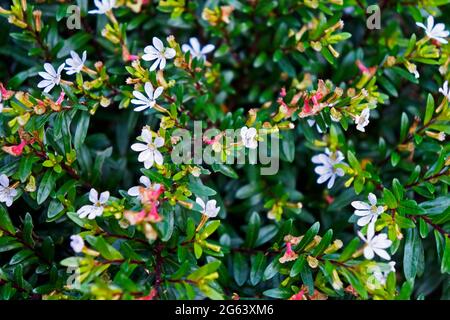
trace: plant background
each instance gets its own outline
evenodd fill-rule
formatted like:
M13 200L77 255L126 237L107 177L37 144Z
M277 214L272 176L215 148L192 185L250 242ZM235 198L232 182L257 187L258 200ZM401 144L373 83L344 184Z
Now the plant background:
M217 48L209 58L213 65L192 76L178 69L168 60L166 80L182 84L187 111L178 113L183 122L198 119L222 129L243 126L248 110L268 103L266 118L277 111L277 99L281 88L290 89L301 82L308 73L312 78L307 90L315 88L318 79L328 79L344 88L354 85L361 76L355 61L360 58L366 66L379 66L376 85L386 99L373 111L365 133L356 131L351 121L347 132L334 123L339 149L353 151L360 162L368 160L367 171L390 188L395 177L405 189L406 197L419 203L439 198L439 223L447 243L437 249L433 230L413 245L414 253L405 253L405 238L392 258L397 264L396 294L377 293L383 298L403 297L441 299L449 299L449 272L441 272L442 252L448 260L448 174L433 182L432 193L425 190L428 186L417 182L418 189L408 188L407 181L417 164L425 170L436 164L441 153L448 157L448 144L424 137L426 142L417 146L412 162L408 152L395 152L400 135L409 129L415 116L423 117L429 92L437 105L443 99L437 90L449 74L439 75L438 66L419 62L420 82L415 81L408 72L400 73L382 67L387 55L401 56L412 33L424 35L415 23L423 10L432 11L440 22L450 26L448 1L407 1L380 1L382 29L369 31L366 27L366 1L344 1L344 7L325 1L317 8L311 8L306 1L152 1L137 14L124 6L113 11L126 35L126 44L131 53L141 53L154 35L162 39L173 34L178 44L186 43L191 36L198 37L203 45L213 43ZM192 215L197 222L200 215L177 204L162 206L163 216L174 215L175 231L169 241L158 241L145 249L131 239L129 245L143 257L144 265L129 263L123 249L114 239L107 240L125 256L123 263L111 264L98 280L90 279L80 294L64 289L67 273L60 261L74 255L69 245L69 236L82 230L67 216L85 203L89 185L101 191L108 190L119 199L125 199L123 191L136 184L142 167L130 147L144 124L158 130L160 117L156 111L137 113L128 105L132 87L124 82L129 75L119 46L102 37L101 32L108 20L105 15L86 15L86 8L92 9L94 4L79 0L82 11L82 30L68 30L64 13L69 2L38 1L35 5L41 12L45 27L37 37L43 46L4 19L0 19L0 80L11 90L24 90L36 97L40 96L37 72L42 70L44 61L63 62L70 50L87 51L88 62L103 61L109 77L108 83L92 91L111 98L111 105L99 108L96 99L83 99L81 93L69 98L71 105L83 104L86 110L93 110L87 126L85 110L62 111L60 118L72 120L68 130L73 138L79 128L85 126L88 133L84 141L69 141L69 149L76 149L75 178L65 171L60 175L47 200L37 205L35 193L25 193L7 210L22 245L0 253L0 292L3 298L91 298L136 297L131 292L137 290L143 296L158 285L160 298L201 297L208 294L201 290L192 295L182 295L189 285L178 280L170 282L170 275L179 269L183 261L176 261L186 232L187 217ZM259 176L259 166L246 165L222 168L208 176L202 176L202 183L217 191L221 225L209 239L222 247L220 277L209 286L229 299L235 293L242 297L259 298L264 290L275 289L268 296L287 299L296 289L278 289L287 272L277 269L273 278L261 282L250 278L251 273L264 273L268 263L280 251L286 234L302 235L318 220L321 236L329 229L346 245L355 237L357 229L349 219L352 215L351 201L366 198L367 192L376 190L374 182L366 181L359 196L344 184L347 179L341 178L330 191L318 183L311 157L324 149L315 141L328 141L303 119L297 119L293 130L283 132L280 172L273 176ZM314 17L321 17L321 26L331 26L341 19L345 22L343 32L350 32L352 37L333 45L340 54L339 58L307 48L304 53L296 50L296 40L289 35L289 30L298 30ZM201 18L203 7L213 8L219 5L234 5L231 22L213 26ZM55 113L44 123L48 145L46 150L53 153L68 136L55 133L59 114ZM281 221L267 220L266 213L275 201L302 202L301 211L284 206ZM0 154L0 171L17 174L20 159L4 154ZM207 249L199 260L188 247L189 271L214 260L214 254ZM6 117L0 116L2 146L17 141L7 124ZM56 193L70 179L79 181L77 188L63 196L68 202L61 206ZM404 262L414 265L413 286L407 287L403 269ZM39 188L46 169L38 161L31 167ZM97 224L112 233L117 232L112 215ZM270 250L263 267L256 270L255 260ZM355 298L347 292L334 293L330 288L328 294L340 298ZM446 44L439 61L444 61L450 51ZM305 281L298 276L291 284L300 287ZM169 93L178 98L179 87L174 86ZM400 128L403 113L410 120ZM419 233L419 222L408 218ZM2 8L8 7L10 1L0 1ZM202 90L197 90L196 81L202 82ZM58 89L54 89L52 95L56 101ZM402 228L404 236L412 228ZM117 204L128 206L125 202L117 200ZM24 250L26 257L16 256ZM440 169L448 170L448 163ZM317 270L310 270L316 278ZM448 132L448 121L443 130Z

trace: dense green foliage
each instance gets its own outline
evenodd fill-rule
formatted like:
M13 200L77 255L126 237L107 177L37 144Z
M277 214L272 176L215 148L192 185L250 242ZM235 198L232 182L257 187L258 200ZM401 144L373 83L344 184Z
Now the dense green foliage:
M1 85L0 156L0 299L299 299L450 299L450 199L448 195L450 156L446 135L450 134L449 81L450 46L448 42L449 0L380 1L380 28L367 28L379 12L365 0L222 0L199 1L177 0L120 0L86 1L38 1L14 0L1 2L0 69ZM211 148L219 161L212 164L173 161L171 154L180 142L175 130L186 129L194 133L194 121L201 121L203 130L217 128L213 135L200 137L203 148ZM260 174L267 163L224 164L236 151L248 154L265 143L274 150L277 145L262 133L279 137L279 170L271 175ZM226 129L241 130L242 141L234 143L221 139ZM205 49L200 53L196 41Z

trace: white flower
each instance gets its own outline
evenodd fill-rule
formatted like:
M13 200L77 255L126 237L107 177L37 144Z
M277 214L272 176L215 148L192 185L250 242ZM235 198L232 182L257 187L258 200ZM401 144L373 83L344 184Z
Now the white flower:
M166 59L171 59L175 57L176 51L172 48L165 48L161 40L154 36L152 40L153 45L146 46L144 49L145 54L141 58L146 61L151 61L156 60L150 68L150 72L156 70L159 64L160 70L164 69L166 64Z
M255 128L247 128L245 125L242 129L241 127L240 133L244 146L251 149L256 149L258 145L258 141L256 140L257 132Z
M387 235L383 233L384 234L379 234L375 236L375 227L374 223L370 223L367 230L367 239L359 230L358 233L359 237L366 243L364 250L364 254L365 258L369 260L373 259L375 254L386 260L390 260L390 256L384 249L391 247L392 241L387 239Z
M335 168L335 165L343 163L344 155L339 151L332 153L326 148L325 153L316 155L312 157L312 162L316 164L321 164L315 168L315 172L320 176L317 180L317 183L322 184L328 180L327 188L330 189L333 187L337 175L340 177L344 175L344 170L341 168Z
M429 38L434 39L439 42L445 44L448 42L445 38L449 36L449 31L445 31L445 26L443 23L439 23L435 25L434 24L434 18L432 15L428 15L427 23L426 27L423 23L416 23L416 25L424 29L426 34Z
M89 196L89 200L91 201L92 205L86 205L80 208L77 212L80 218L83 218L94 219L98 216L102 216L104 208L104 204L108 201L110 195L109 191L102 192L99 199L98 194L98 193L93 187L90 191Z
M356 129L362 132L365 132L365 127L369 124L370 110L369 108L365 108L361 113L360 115L355 117L355 124L357 125Z
M384 212L383 206L377 206L377 198L373 193L369 193L368 198L370 204L360 201L354 201L350 204L356 209L354 214L360 217L357 223L360 226L364 226L370 223L374 223L377 219L380 214Z
M77 73L79 73L82 69L86 60L86 51L83 52L82 57L82 58L74 51L70 51L71 58L66 59L65 63L69 66L65 68L67 74L70 75Z
M188 44L183 44L182 47L182 51L185 52L190 52L192 58L202 59L204 60L206 59L206 55L211 52L215 49L215 46L210 44L207 45L202 48L201 49L200 44L197 38L193 37L192 36L189 40L190 45Z
M50 63L44 63L44 68L46 72L41 72L37 73L45 80L41 80L38 84L38 88L45 88L43 92L47 93L52 90L55 85L59 85L61 80L61 73L65 66L65 64L64 63L59 66L57 72L54 68Z
M71 239L70 245L74 252L78 253L82 252L82 250L84 247L85 246L84 241L81 236L77 235L73 235L69 238Z
M87 13L94 14L104 14L115 7L115 0L94 0L94 3L97 8L96 10L91 10Z
M155 161L158 165L163 165L163 157L161 153L157 149L164 145L164 139L161 137L156 137L154 141L152 141L152 134L148 129L144 128L142 131L141 136L142 140L146 143L136 143L131 146L131 149L134 151L140 152L138 159L139 162L144 162L144 166L147 170L152 167Z
M137 99L132 99L131 102L132 103L139 106L134 109L134 111L140 111L144 110L148 108L153 108L156 103L156 99L161 95L163 91L163 87L159 87L154 90L152 85L150 82L146 82L144 86L145 91L147 95L147 98L145 95L138 91L133 91L133 96Z
M15 188L9 187L9 179L5 174L1 174L3 175L0 175L0 202L4 202L8 208L12 205L14 198L17 194L17 190Z
M157 190L162 186L159 184L154 184L153 186L149 178L145 176L141 176L139 180L139 181L145 188L138 186L131 187L128 191L128 193L130 196L137 197L141 198L141 191L142 189L149 190Z
M445 81L442 88L439 88L439 92L443 94L449 101L450 99L450 92L448 84L448 81Z
M196 203L199 204L202 209L201 213L206 216L210 218L215 218L220 210L220 207L216 207L216 200L210 200L205 203L201 198L197 197L196 199Z
M387 279L388 275L392 272L395 272L395 262L392 261L387 264L377 265L369 267L368 270L373 276L376 281L383 286L386 284Z

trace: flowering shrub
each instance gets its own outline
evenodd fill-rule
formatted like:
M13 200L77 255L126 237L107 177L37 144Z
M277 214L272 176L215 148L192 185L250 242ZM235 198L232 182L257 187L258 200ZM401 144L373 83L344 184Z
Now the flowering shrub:
M298 300L335 298L370 299L449 298L450 247L449 148L445 138L449 131L449 70L450 56L447 1L382 1L379 8L363 0L250 1L119 0L37 1L15 0L0 8L1 26L0 146L0 299L203 299L273 298Z

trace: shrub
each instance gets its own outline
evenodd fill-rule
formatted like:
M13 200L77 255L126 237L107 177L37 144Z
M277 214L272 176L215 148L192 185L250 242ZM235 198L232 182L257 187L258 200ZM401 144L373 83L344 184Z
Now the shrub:
M363 0L245 1L124 0L66 1L15 1L2 7L1 64L0 146L0 299L237 299L241 298L316 299L371 299L448 298L450 265L449 152L449 58L447 1L382 1L379 8Z

